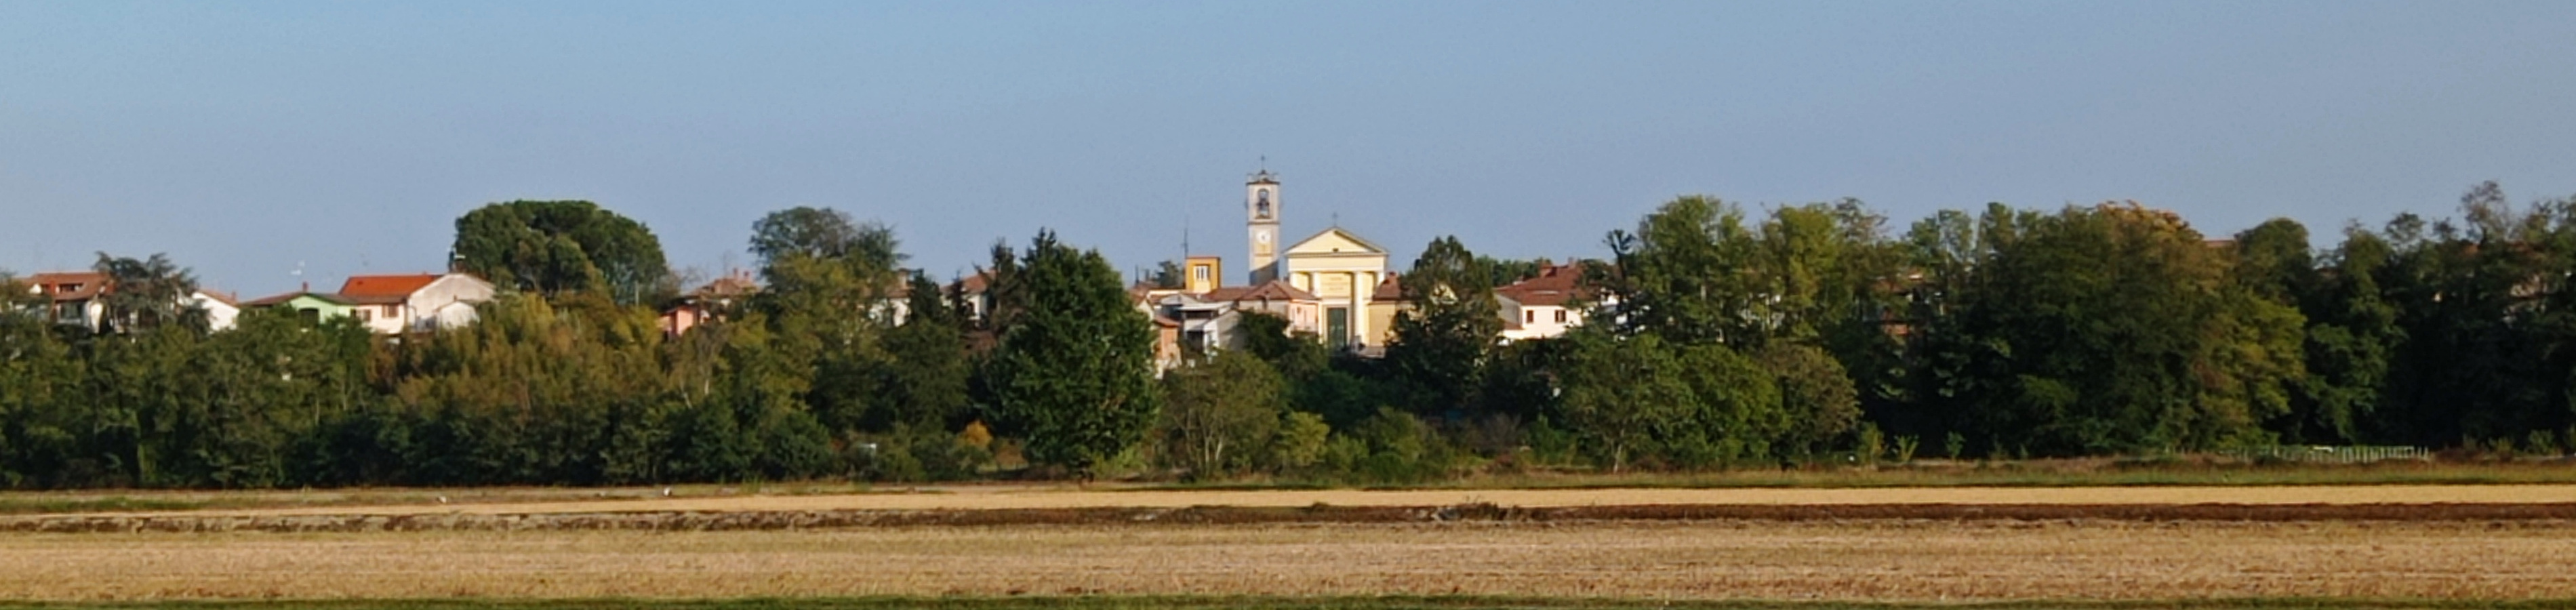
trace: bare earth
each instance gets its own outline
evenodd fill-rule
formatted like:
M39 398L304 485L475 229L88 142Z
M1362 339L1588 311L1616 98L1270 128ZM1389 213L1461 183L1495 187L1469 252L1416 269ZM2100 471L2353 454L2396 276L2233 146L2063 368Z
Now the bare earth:
M2356 486L1982 487L1825 489L1768 488L1737 489L1600 489L1422 490L1097 491L1058 487L965 487L936 489L929 493L688 497L570 501L516 501L304 507L121 514L142 516L186 514L208 516L283 515L408 515L445 513L514 514L673 511L737 512L758 511L1043 509L1127 507L1174 508L1197 506L1298 507L1321 503L1336 506L1435 506L1483 503L1521 507L1562 507L1671 504L1796 505L1929 504L2141 505L2146 504L2417 504L2440 503L2527 504L2576 502L2576 485L2364 485Z
M1823 523L1722 521L1555 524L1325 524L1321 525L900 527L812 531L647 532L617 531L437 532L324 534L25 534L0 536L0 599L95 600L99 599L670 596L695 597L897 594L1480 594L1619 597L1916 600L2027 599L2152 599L2264 596L2371 596L2491 599L2576 596L2576 528L2564 522L2303 523L1979 522L1898 521Z

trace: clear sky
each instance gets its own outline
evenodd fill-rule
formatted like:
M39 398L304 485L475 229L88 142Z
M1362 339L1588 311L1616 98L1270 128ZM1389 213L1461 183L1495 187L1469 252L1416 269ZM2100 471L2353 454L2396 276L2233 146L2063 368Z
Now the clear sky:
M2375 225L2401 209L2446 215L2473 182L2499 179L2518 202L2576 192L2576 2L1350 2L978 3L744 2L0 2L0 270L84 268L99 250L126 256L166 251L212 286L252 296L294 288L299 262L317 288L353 273L440 269L457 216L487 202L523 198L591 199L651 226L676 267L711 272L752 263L742 249L754 219L794 205L830 206L895 225L915 263L945 277L970 267L997 238L1023 243L1042 226L1106 253L1125 271L1179 254L1185 218L1195 250L1224 255L1238 282L1245 253L1240 183L1262 160L1283 176L1287 233L1294 239L1338 222L1394 250L1400 268L1433 236L1455 234L1480 253L1513 257L1601 256L1601 238L1675 195L1701 192L1755 205L1860 198L1901 222L1994 200L2037 208L2124 198L2179 211L2206 233L2229 233L2283 215L2326 235L2355 218Z

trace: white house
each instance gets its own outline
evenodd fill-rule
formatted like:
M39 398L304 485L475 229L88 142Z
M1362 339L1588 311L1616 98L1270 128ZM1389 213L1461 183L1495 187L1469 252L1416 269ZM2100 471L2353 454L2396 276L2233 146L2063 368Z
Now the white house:
M229 330L234 327L241 310L235 300L225 295L203 290L199 290L190 295L189 302L191 306L204 312L210 330L215 331Z
M470 324L476 319L475 304L491 300L496 292L493 284L464 273L438 274L369 275L348 277L337 296L354 305L352 313L362 324L377 334L397 334L458 327Z
M1581 282L1583 265L1577 263L1544 266L1536 276L1496 289L1495 293L1504 325L1502 339L1514 341L1558 336L1583 323L1584 311L1575 305L1592 297Z

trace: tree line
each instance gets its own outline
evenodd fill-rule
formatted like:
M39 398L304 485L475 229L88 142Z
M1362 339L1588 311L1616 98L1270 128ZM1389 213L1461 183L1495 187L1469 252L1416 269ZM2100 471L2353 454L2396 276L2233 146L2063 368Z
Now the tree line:
M0 313L0 484L11 488L573 484L814 479L941 480L989 477L1250 477L1388 484L1515 468L1692 469L1850 462L1919 454L1969 458L2134 454L2290 444L2380 444L2557 452L2576 430L2576 199L2513 205L2492 182L2464 195L2456 220L2402 214L2378 227L2348 226L2325 248L2295 221L2275 220L2231 236L2204 236L2173 214L2129 204L1940 212L1900 229L1856 200L1751 209L1710 197L1679 197L1605 239L1610 257L1582 263L1586 323L1560 337L1504 342L1495 287L1535 274L1543 264L1479 256L1454 237L1434 240L1401 276L1404 304L1382 358L1337 352L1272 316L1249 315L1242 349L1190 354L1179 369L1156 373L1154 329L1106 258L1046 234L991 247L979 296L909 269L893 229L825 208L782 209L752 227L761 291L707 302L717 319L684 334L665 335L655 316L682 293L648 227L584 201L495 203L458 219L457 263L504 289L468 327L382 338L346 319L310 320L286 311L246 310L231 331L213 332L183 302L195 279L166 257L98 259L113 286L100 329L55 324L40 297L12 288Z

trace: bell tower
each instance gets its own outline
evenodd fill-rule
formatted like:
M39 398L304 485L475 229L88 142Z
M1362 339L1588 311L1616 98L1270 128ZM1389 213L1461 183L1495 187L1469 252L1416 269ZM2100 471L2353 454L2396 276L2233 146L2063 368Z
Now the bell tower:
M1265 169L1251 175L1246 184L1246 205L1248 236L1250 244L1249 272L1251 285L1259 285L1280 277L1278 266L1280 242L1279 224L1281 200L1280 187L1276 176Z

